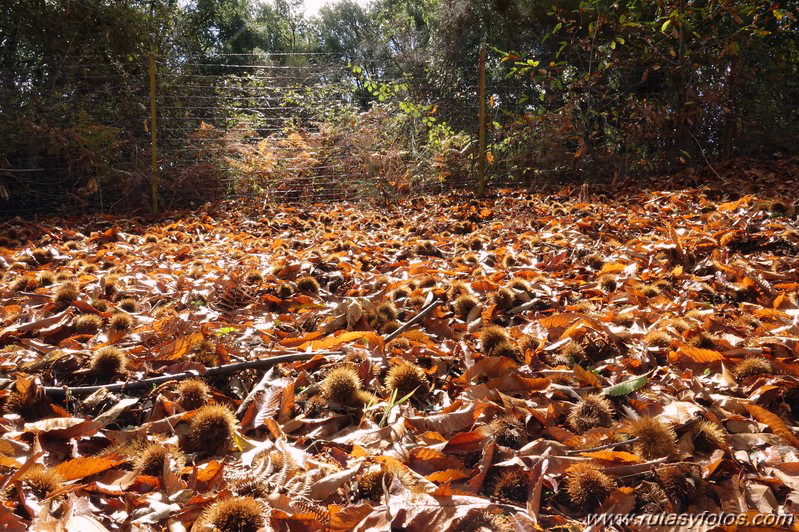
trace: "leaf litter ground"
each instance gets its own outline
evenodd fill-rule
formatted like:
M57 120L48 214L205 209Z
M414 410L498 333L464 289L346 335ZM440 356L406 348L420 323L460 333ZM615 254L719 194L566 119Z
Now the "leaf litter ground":
M0 234L2 371L1 522L10 529L92 526L96 529L345 530L493 530L582 529L588 513L734 512L793 513L799 500L799 339L796 260L799 244L793 205L752 194L733 198L709 187L662 192L631 192L616 201L580 190L547 197L511 192L486 200L446 196L411 200L389 211L347 204L259 211L224 204L170 219L101 218L4 223ZM242 362L288 356L288 361L242 370ZM113 383L140 386L121 390L100 386Z

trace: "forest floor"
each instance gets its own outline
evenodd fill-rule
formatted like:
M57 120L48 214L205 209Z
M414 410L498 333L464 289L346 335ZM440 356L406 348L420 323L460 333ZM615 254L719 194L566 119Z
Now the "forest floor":
M220 205L160 220L105 217L0 223L0 371L3 377L0 453L0 522L10 530L127 529L314 530L489 530L584 529L591 514L793 513L799 511L799 234L792 194L799 175L795 163L736 168L713 185L692 189L676 178L660 191L627 190L611 198L584 188L546 196L504 191L489 199L449 196L411 199L386 210L348 204L257 210Z

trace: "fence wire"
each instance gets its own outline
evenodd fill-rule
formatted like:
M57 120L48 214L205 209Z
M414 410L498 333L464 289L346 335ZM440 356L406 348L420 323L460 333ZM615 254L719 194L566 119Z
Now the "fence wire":
M364 80L331 54L229 54L207 58L175 57L156 61L157 174L161 205L169 209L232 196L255 196L266 201L311 202L388 196L398 191L433 192L455 187L476 187L478 85L475 79L460 79L457 87L433 90L423 71L406 78ZM75 63L44 64L24 75L0 69L0 216L120 211L148 212L151 201L150 83L147 58L91 58ZM723 82L709 78L697 89L698 105L692 110L688 144L676 143L674 91L667 85L643 84L640 71L617 71L601 82L545 94L531 81L508 75L495 57L486 93L488 185L496 186L531 185L542 179L566 175L629 174L670 170L653 165L656 159L687 164L720 155L725 128L732 123L728 103L737 97ZM799 83L783 79L777 88L760 82L742 85L737 100L756 104L734 106L739 153L795 149L799 142Z

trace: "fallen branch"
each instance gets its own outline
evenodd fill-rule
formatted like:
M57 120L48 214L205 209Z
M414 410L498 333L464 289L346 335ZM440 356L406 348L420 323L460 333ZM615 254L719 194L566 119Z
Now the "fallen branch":
M415 316L410 320L385 337L385 342L387 343L395 338L423 319L427 315L437 306L440 304L440 300L435 300L424 308Z
M629 439L595 447L586 449L581 449L567 450L565 454L575 454L598 451L625 445L631 443L635 442L638 440L637 436Z
M233 363L211 368L204 373L194 371L165 375L129 382L88 386L67 387L47 386L43 387L44 393L52 397L63 397L67 395L89 395L103 388L111 392L117 392L128 391L146 388L164 383L173 380L181 380L194 377L214 377L248 369L265 369L278 364L310 359L318 355L327 356L325 355L341 354L335 350L334 352L319 352L297 353L276 356L264 359Z

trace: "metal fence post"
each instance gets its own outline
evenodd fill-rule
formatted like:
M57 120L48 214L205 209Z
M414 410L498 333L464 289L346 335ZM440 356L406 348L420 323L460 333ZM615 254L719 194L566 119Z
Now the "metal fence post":
M150 101L151 155L151 183L152 205L152 210L155 215L159 212L158 197L157 150L157 138L156 105L156 72L155 53L150 51L149 58Z
M485 60L486 56L484 47L481 46L479 56L478 93L479 91L478 124L479 129L478 136L479 141L478 152L479 195L483 196L486 186L486 148L485 125Z

